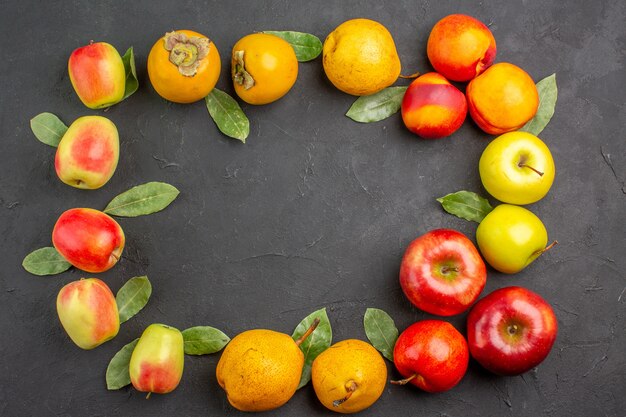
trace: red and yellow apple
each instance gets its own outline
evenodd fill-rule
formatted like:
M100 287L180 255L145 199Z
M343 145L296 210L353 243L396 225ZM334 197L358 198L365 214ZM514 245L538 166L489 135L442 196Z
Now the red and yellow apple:
M73 342L82 349L92 349L116 336L119 330L120 322L115 297L107 285L102 281L96 278L89 278L72 282L64 286L58 293L56 305L58 316L63 327Z
M52 234L52 242L57 251L71 264L77 268L87 272L96 273L103 272L114 266L120 258L125 242L125 236L121 227L113 218L98 210L87 208L75 208L66 211L60 216L55 225Z
M117 50L110 44L103 42L97 42L78 48L71 53L68 64L68 71L72 85L83 104L92 109L96 109L108 107L121 101L124 97L126 76L123 62Z
M458 231L447 229L436 229L416 238L406 249L400 268L400 284L405 295L415 306L429 313L444 316L449 316L459 314L466 310L478 297L486 283L486 267L480 255L472 242L464 235Z
M58 146L55 158L55 168L58 176L64 183L77 188L86 189L96 189L102 187L113 175L117 166L119 157L119 138L116 126L107 118L99 116L84 116L74 121L64 135Z
M468 342L471 355L484 367L490 371L502 375L516 375L526 372L541 363L548 355L556 339L558 325L554 312L548 303L536 293L521 287L506 287L493 292L477 302L470 312L467 319Z
M398 371L405 379L391 382L398 385L410 383L425 391L432 393L446 391L457 385L466 373L469 360L469 353L467 343L463 336L449 323L441 320L425 320L413 324L400 334L394 348L394 363Z
M142 392L164 394L173 391L178 385L182 377L184 365L184 350L183 337L180 331L173 327L161 324L152 324L145 329L132 353L129 365L129 370L131 382L135 389Z
M435 70L450 80L464 82L472 79L481 73L493 63L496 55L496 41L488 27L473 17L461 14L454 14L445 17L436 23L429 36L427 44L427 54L431 64Z
M467 104L464 94L449 82L441 75L435 72L422 75L413 81L408 88L403 98L401 109L402 118L405 125L410 131L426 139L434 139L448 136L458 130L465 120L467 112Z

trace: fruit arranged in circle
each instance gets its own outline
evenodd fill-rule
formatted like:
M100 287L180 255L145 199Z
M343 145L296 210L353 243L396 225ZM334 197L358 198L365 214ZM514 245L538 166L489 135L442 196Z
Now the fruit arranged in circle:
M539 103L538 91L531 77L519 67L509 63L498 63L489 68L469 83L466 90L469 112L472 118L483 131L490 134L500 134L516 130L520 128L535 116Z
M450 80L463 82L471 80L481 73L493 63L496 55L496 41L488 27L473 17L461 14L454 14L445 17L436 23L429 36L427 44L427 54L431 64L435 70Z
M434 139L448 136L458 130L465 120L467 112L467 104L464 94L438 73L432 72L422 75L413 81L408 88L403 98L401 106L401 113L404 124L412 132L426 139Z
M527 289L520 287L507 287L496 290L477 302L470 312L467 319L468 342L471 355L484 367L490 371L502 375L516 375L526 372L541 363L548 355L556 339L558 324L552 308L541 296Z
M492 210L480 223L476 232L476 238L480 251L484 258L492 267L501 272L511 274L516 273L522 270L548 249L546 246L548 239L546 228L538 217L530 211L522 207L502 203Z
M446 391L457 385L466 373L469 360L469 353L467 344L464 338L450 323L439 320L425 320L413 324L400 334L394 348L394 363L398 371L406 379L391 382L400 385L410 383L425 391L432 393Z
M89 350L94 348L116 336L119 330L120 324L116 299L107 285L102 281L96 278L89 278L72 282L66 285L59 291L56 303L57 313L60 321L67 334L76 345L83 349Z
M529 133L518 131L504 134L491 141L483 152L479 162L479 170L482 183L485 188L492 196L505 203L522 205L534 203L544 197L551 187L555 176L555 165L549 149L540 139Z
M429 313L444 316L456 315L466 310L478 297L486 283L486 268L484 263L473 243L463 234L454 230L446 229L436 229L417 238L408 246L403 257L400 269L400 284L405 295L415 306Z
M87 272L96 273L103 272L114 266L120 258L125 242L125 238L122 228L113 218L98 210L87 208L75 208L66 211L60 216L55 225L52 234L52 242L57 251L71 264L77 268Z
M293 47L286 41L275 35L260 33L246 35L235 44L232 51L231 70L235 91L242 100L250 104L259 105L271 103L283 97L292 87L296 81L298 73L298 62Z
M214 87L220 75L221 65L219 53L214 43L202 34L189 30L179 30L167 33L155 43L149 54L147 63L148 75L152 85L158 94L165 99L177 103L191 103L202 99L208 95Z
M312 383L317 397L324 406L330 410L342 413L354 413L366 409L376 402L381 395L386 384L387 374L387 368L383 358L373 346L361 340L351 339L336 343L322 353L312 362Z
M323 45L323 66L327 77L335 87L346 93L358 96L373 94L394 83L400 74L401 65L392 36L383 25L375 21L367 19L352 19L343 23L328 35Z
M71 53L68 64L68 70L71 83L78 96L85 106L92 109L106 108L121 101L124 97L126 77L123 61L117 50L110 44L103 42L97 42L78 48Z
M96 189L101 187L110 180L116 169L119 157L119 136L115 124L107 118L99 116L85 116L77 119L70 126L59 143L55 158L55 169L59 178L66 184L80 189Z
M184 347L183 336L178 329L162 324L152 324L145 329L131 355L129 366L130 379L134 388L142 392L165 394L171 392L178 386L183 374L184 362Z

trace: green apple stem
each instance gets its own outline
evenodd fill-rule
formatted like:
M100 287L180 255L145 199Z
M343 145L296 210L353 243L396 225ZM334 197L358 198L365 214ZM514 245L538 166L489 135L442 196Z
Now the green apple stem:
M536 169L535 168L524 163L520 163L517 165L521 168L528 168L535 172L536 173L540 176L543 176L544 174L544 173Z
M401 380L391 380L390 383L396 385L404 385L408 383L412 380L417 377L417 374L415 373L409 377Z
M315 318L315 319L311 325L303 335L295 341L296 345L299 346L310 336L320 323L320 319L319 318Z
M348 400L356 390L357 386L355 382L351 380L346 384L346 390L348 391L345 397L342 398L337 400L333 401L333 406L336 407L340 406L342 404Z

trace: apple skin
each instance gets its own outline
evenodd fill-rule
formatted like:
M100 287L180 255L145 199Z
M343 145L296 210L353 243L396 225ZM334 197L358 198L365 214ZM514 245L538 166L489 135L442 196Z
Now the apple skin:
M171 392L178 386L183 374L184 362L184 347L182 333L175 328L161 324L152 324L145 329L132 353L129 365L129 370L131 382L135 389L142 392L165 394Z
M55 158L55 169L62 182L71 186L82 189L98 189L108 182L115 172L119 158L119 135L116 127L109 119L99 116L84 116L74 121L62 138L58 146Z
M442 316L450 316L462 313L478 298L486 283L486 267L478 251L472 242L464 235L457 231L449 229L435 229L415 239L406 249L400 268L400 284L405 295L418 308L429 313Z
M79 347L87 350L92 349L113 338L117 335L120 326L118 310L115 298L109 287L102 281L96 278L89 278L72 282L64 286L58 293L56 305L58 316L63 327L70 338Z
M96 273L104 272L114 266L120 258L125 242L125 236L121 227L113 218L98 210L87 208L75 208L66 211L60 216L55 225L52 234L52 242L57 251L70 263L77 268L87 272Z
M525 288L512 286L496 290L477 302L468 315L467 322L468 342L471 355L487 370L500 375L519 375L535 367L547 357L556 339L558 328L557 320L551 306L539 295Z
M500 272L511 274L517 273L526 267L545 251L548 238L546 229L540 219L530 211L522 207L506 204L497 205L481 222L476 230L476 238L480 251L487 263Z
M552 185L555 175L555 165L549 149L538 137L526 132L509 132L498 137L489 143L483 152L479 162L479 170L482 183L486 190L495 198L506 203L521 205L531 204L543 198L548 192Z
M68 71L72 85L80 99L88 108L97 109L108 107L121 101L124 95L126 75L122 59L117 50L110 44L103 42L97 42L78 48L71 53L68 63Z
M400 334L394 348L394 363L399 373L406 378L417 375L408 382L423 390L432 393L446 391L457 385L465 374L468 366L469 358L468 346L465 339L450 323L439 320L424 320L413 324Z

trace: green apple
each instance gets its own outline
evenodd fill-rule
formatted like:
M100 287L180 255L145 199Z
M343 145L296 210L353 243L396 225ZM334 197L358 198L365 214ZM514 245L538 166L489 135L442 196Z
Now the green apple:
M484 187L495 198L506 203L523 205L533 203L544 197L548 192L553 182L555 174L555 165L551 154L545 143L535 136L529 133L518 131L504 134L496 138L485 148L479 162L479 172Z
M501 204L488 214L480 223L476 232L476 238L480 251L487 262L498 271L509 274L517 273L526 267L544 252L552 246L546 247L548 238L546 229L541 220L530 211L522 207L506 204Z

